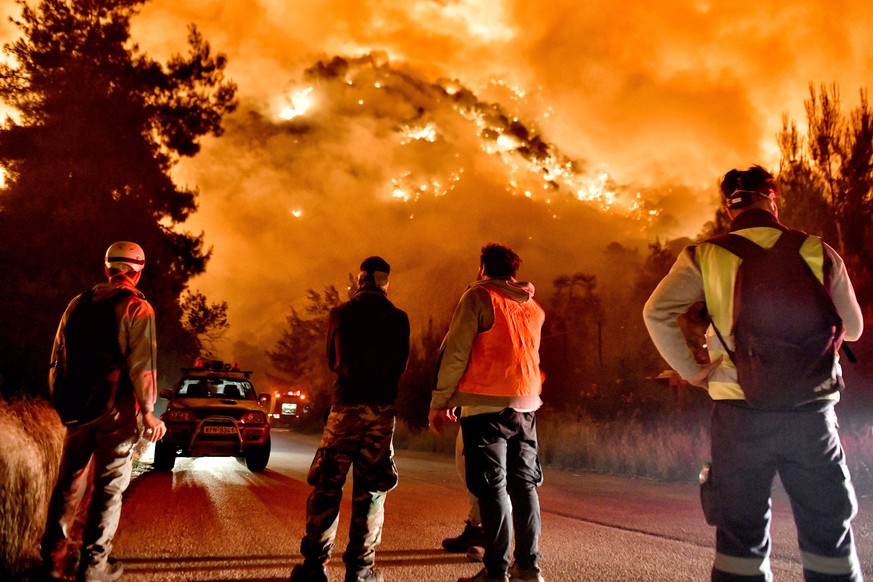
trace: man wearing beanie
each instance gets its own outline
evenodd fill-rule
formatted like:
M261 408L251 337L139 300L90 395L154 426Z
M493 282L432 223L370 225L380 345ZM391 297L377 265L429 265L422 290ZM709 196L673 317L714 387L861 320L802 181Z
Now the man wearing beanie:
M327 345L328 366L337 374L329 416L307 478L313 489L306 504L307 526L300 548L305 560L292 569L290 582L327 582L326 565L330 558L337 529L342 490L348 471L353 466L352 512L348 545L343 557L346 569L345 582L373 582L383 580L382 574L374 568L376 547L381 540L385 497L397 484L398 476L393 457L393 437L396 413L394 406L400 378L405 370L409 353L410 326L406 313L395 307L387 297L390 266L382 257L374 256L363 260L357 279L358 288L351 300L336 307L330 312Z

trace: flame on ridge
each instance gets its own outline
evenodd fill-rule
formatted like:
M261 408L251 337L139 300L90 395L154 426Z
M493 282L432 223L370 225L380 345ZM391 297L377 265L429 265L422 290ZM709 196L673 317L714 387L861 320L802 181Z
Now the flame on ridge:
M448 103L457 114L475 125L483 152L500 158L507 171L506 190L511 194L550 204L560 199L578 200L605 212L613 212L647 222L655 220L661 211L646 203L639 193L633 195L627 187L617 184L604 168L588 168L586 163L563 154L555 144L546 141L537 129L535 122L529 122L509 113L500 102L485 102L458 80L442 79L432 83L392 67L385 52L375 52L357 57L335 57L328 61L321 61L304 72L310 85L290 97L290 106L279 115L284 119L293 119L306 113L314 103L314 87L322 84L329 90L337 90L348 105L378 107L380 91L389 91L393 99L404 98L402 104L417 108L419 114L395 127L399 147L424 147L444 141L439 123L428 115L430 111L420 104ZM390 179L386 187L392 199L413 203L423 196L444 196L456 188L465 170L461 166L447 177L420 175L407 171ZM501 79L490 81L492 86L508 92L508 100L520 104L528 98L528 92ZM330 81L335 81L346 89L331 88ZM552 115L551 107L545 107L544 119Z

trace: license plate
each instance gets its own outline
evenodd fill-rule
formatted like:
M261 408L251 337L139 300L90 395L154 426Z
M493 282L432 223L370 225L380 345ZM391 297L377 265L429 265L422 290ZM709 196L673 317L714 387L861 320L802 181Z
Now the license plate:
M203 427L203 434L236 434L237 430L233 427L227 426L207 426Z
M282 403L282 414L289 415L296 415L297 411L297 403Z

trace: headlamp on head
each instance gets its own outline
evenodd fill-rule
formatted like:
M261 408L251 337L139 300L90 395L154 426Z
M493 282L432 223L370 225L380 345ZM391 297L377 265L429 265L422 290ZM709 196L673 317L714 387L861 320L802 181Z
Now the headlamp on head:
M772 189L764 192L759 191L736 189L725 200L725 206L730 209L739 209L744 208L752 204L759 198L771 199L775 197L775 193Z

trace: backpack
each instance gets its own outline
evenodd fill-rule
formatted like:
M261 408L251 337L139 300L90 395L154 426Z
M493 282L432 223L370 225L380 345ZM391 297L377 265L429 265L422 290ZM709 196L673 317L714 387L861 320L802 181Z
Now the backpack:
M118 323L115 313L115 306L132 292L122 291L103 301L95 301L93 291L89 290L82 294L76 305L68 316L59 348L59 360L52 365L57 367L50 387L52 402L64 425L74 426L94 420L113 408L123 370L125 366L125 358L118 344Z
M790 230L783 232L773 247L766 249L744 237L731 233L707 240L738 256L741 260L736 276L733 299L733 334L736 350L729 350L717 328L713 327L736 367L738 380L749 406L767 409L790 409L842 389L842 378L833 378L835 355L841 344L844 332L841 318L826 288L816 277L799 251L807 236L805 232Z

